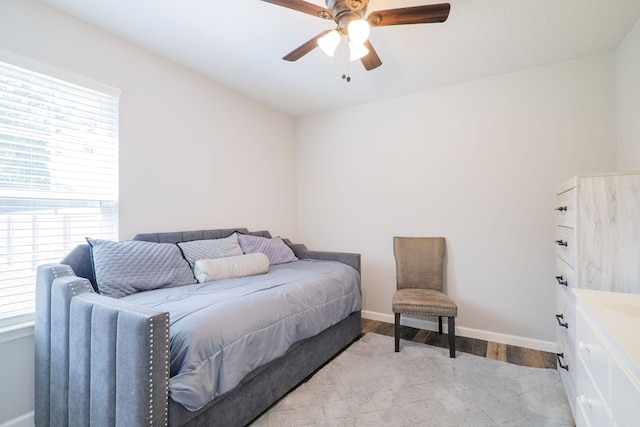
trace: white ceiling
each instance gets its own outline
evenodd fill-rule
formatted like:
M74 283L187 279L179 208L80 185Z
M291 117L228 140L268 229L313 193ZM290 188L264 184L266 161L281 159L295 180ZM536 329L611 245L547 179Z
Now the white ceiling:
M384 63L380 68L366 72L359 61L349 64L350 83L340 79L346 65L340 55L330 58L317 48L296 62L282 61L283 56L324 30L333 28L333 22L258 0L43 0L44 2L181 64L222 84L294 116L300 116L373 101L579 57L614 50L640 17L640 0L450 0L451 12L445 23L381 27L372 29L370 40ZM370 0L369 11L443 2L427 0ZM312 3L324 6L323 0L307 0Z

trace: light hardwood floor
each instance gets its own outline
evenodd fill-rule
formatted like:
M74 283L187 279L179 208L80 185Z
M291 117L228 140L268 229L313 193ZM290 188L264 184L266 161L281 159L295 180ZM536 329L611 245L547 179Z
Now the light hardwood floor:
M456 336L456 351L462 352L524 366L556 369L556 354L498 343L464 337ZM401 338L407 340L436 346L448 349L448 337L445 332L441 335L436 332L401 326ZM394 337L394 324L371 320L362 318L362 334L371 332Z

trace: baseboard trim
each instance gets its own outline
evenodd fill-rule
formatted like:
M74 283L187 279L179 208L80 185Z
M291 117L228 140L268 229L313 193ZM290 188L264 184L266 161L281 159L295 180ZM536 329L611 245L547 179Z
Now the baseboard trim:
M34 427L34 411L29 412L20 416L4 422L0 424L0 427Z
M456 335L460 336L527 348L554 353L558 353L558 346L556 342L547 341L524 337L494 332L465 327L456 326ZM403 325L425 330L438 331L438 322L416 316L402 315L401 325ZM394 315L364 310L362 310L362 317L368 319L394 324ZM446 317L443 323L443 328L446 332Z

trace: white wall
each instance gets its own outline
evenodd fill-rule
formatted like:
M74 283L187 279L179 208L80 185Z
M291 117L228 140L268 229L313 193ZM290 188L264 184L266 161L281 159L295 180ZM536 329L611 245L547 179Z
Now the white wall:
M264 229L296 239L295 120L227 89L185 69L34 0L1 0L0 5L0 49L121 89L120 116L120 237L125 240L138 232L169 231L241 226L253 229ZM33 336L0 343L0 364L2 368L0 384L0 424L8 420L17 420L33 407Z
M391 298L395 288L395 267L392 249L392 235L442 235L448 239L448 292L459 305L458 326L461 334L519 344L545 349L555 349L554 210L554 192L557 185L574 174L615 170L615 63L613 53L518 72L346 109L298 119L298 237L310 247L362 253L364 308L368 317L391 321Z
M638 21L616 51L616 75L617 97L617 115L618 121L617 125L618 137L618 166L621 171L640 171L640 21Z
M0 397L0 426L4 427L25 427L33 425L32 413L33 409L34 381L34 350L33 327L29 327L17 331L9 332L4 331L0 338ZM9 424L5 426L4 422Z
M203 77L34 0L3 0L0 4L0 48L118 88L122 90L120 122L120 233L123 239L142 232L234 226L267 229L279 234L295 237L295 119L259 104Z

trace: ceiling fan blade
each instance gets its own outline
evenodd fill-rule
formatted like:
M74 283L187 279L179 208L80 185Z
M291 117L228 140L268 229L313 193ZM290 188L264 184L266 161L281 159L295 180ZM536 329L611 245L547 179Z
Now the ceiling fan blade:
M322 37L332 30L326 30L303 44L282 58L285 60L290 61L296 61L305 55L318 46L318 39Z
M436 23L446 21L449 15L450 7L450 3L443 3L441 4L429 5L392 9L377 11L370 13L367 20L372 27L382 26L412 24L429 23Z
M333 15L331 11L327 9L305 1L303 0L263 0L263 1L281 6L312 15L325 19L333 19Z
M361 61L367 71L372 70L382 65L382 62L374 48L369 40L366 40L364 43L365 47L369 50L368 54L361 58Z

